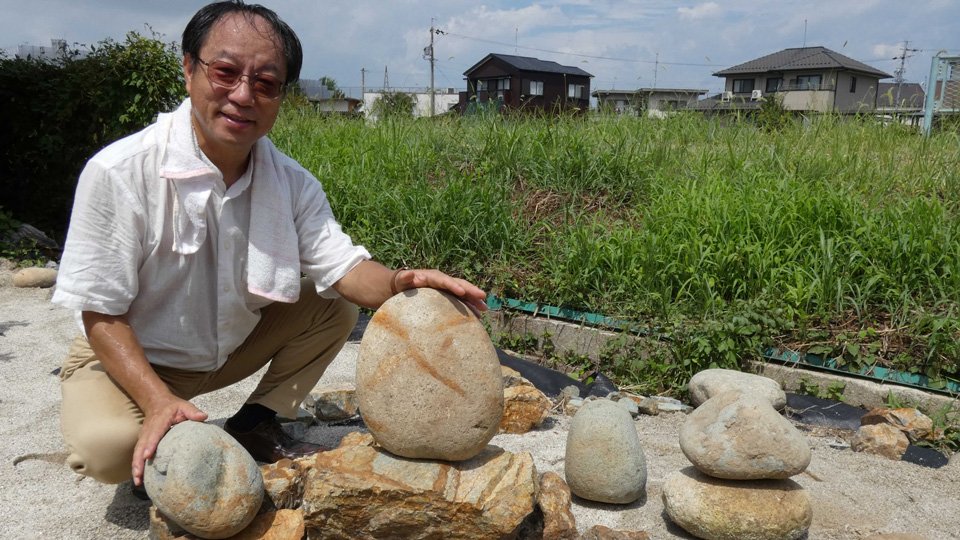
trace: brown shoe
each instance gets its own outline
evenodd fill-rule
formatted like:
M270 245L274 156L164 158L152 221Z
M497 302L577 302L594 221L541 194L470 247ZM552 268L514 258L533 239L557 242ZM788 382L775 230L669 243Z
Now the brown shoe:
M284 432L280 424L274 417L262 422L250 431L241 433L230 428L228 423L224 426L224 430L238 441L250 454L256 461L269 463L273 463L285 458L294 459L326 450L323 446L301 441L297 441Z

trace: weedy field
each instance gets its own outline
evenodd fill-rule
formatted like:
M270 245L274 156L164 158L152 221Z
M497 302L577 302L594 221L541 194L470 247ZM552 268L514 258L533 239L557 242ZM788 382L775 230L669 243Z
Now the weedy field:
M766 129L751 121L679 114L663 120L604 116L553 118L517 117L438 118L433 120L392 119L371 125L355 120L324 117L304 108L288 107L272 134L273 141L319 177L344 228L388 265L435 266L474 281L499 295L630 319L661 335L667 345L660 357L641 362L628 352L612 350L601 369L651 392L678 388L694 372L709 366L732 366L757 356L764 346L777 345L834 357L844 366L882 365L929 376L933 386L942 386L960 371L960 171L960 138L955 130L925 138L910 129L859 119L819 117Z

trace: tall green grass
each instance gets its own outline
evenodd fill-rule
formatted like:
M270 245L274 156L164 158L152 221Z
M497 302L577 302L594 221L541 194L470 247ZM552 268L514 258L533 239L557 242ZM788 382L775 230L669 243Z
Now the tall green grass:
M960 141L954 132L924 138L907 129L860 120L825 117L789 124L781 132L766 132L747 122L679 115L663 120L595 116L560 118L493 117L412 121L396 119L375 124L319 116L302 109L286 108L272 136L277 144L318 176L346 230L388 265L437 266L504 295L639 320L670 335L674 357L693 357L692 369L709 364L732 365L756 354L759 344L828 344L855 364L879 362L931 374L939 381L957 372L960 334L960 234L958 172Z

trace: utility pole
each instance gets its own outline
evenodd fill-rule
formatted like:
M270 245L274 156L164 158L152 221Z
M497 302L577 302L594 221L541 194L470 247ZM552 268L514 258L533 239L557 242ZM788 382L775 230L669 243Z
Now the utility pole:
M434 36L436 32L434 25L435 18L431 18L431 26L429 31L430 35L430 44L424 50L424 58L430 62L430 115L431 117L435 115L435 66L436 60L434 52Z
M365 68L361 68L361 102L364 98L365 90L365 75L367 71Z
M656 90L657 86L657 82L659 67L659 52L656 52L655 63L655 68L653 84L653 89Z
M905 60L913 55L908 53L918 52L921 49L913 49L909 48L909 41L905 40L902 46L900 55L892 58L895 60L900 60L900 65L895 71L895 81L896 85L895 106L896 110L899 111L901 95L901 89L904 82L905 64Z

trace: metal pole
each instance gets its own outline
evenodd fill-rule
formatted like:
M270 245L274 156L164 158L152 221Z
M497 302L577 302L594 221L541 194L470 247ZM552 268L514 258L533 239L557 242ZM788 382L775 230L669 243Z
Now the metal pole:
M923 131L924 135L929 136L931 132L933 117L933 110L935 99L937 77L941 62L939 57L946 52L942 50L932 57L930 73L926 90L924 109L924 116Z
M431 110L430 114L432 118L436 113L435 104L435 64L434 41L434 36L435 32L433 19L431 19L430 36L430 53L429 57L430 63L430 102Z

